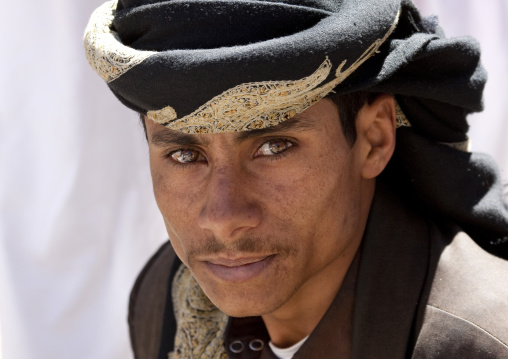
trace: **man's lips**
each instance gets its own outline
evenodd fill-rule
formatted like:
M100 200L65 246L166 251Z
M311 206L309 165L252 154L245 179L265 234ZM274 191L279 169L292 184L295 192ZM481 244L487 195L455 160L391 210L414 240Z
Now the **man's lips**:
M218 257L207 259L205 261L215 265L230 267L236 267L255 263L263 260L270 255L257 255L259 256L243 257Z
M226 282L239 283L248 281L253 279L264 271L273 261L275 255L267 255L269 256L246 257L236 258L232 259L228 258L213 258L203 261L206 267L213 275Z

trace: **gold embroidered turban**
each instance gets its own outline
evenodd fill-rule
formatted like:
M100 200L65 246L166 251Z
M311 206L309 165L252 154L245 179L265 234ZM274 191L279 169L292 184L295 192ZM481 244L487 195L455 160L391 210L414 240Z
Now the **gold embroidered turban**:
M94 12L85 33L86 54L91 65L108 84L117 97L129 107L170 128L190 133L212 133L247 130L275 125L301 112L329 93L374 55L394 30L397 24L400 5L398 1L388 1L373 14L371 9L361 20L347 15L348 1L342 4L331 2L309 6L298 5L299 1L278 3L265 1L140 1L114 0L106 3ZM378 0L364 1L363 8L373 6ZM353 29L359 40L351 41Z

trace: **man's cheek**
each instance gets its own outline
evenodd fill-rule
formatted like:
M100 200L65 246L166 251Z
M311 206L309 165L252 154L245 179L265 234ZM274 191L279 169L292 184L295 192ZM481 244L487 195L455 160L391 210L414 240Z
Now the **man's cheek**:
M188 233L184 230L179 229L174 227L172 223L178 223L165 218L164 219L165 223L170 242L175 252L180 259L184 264L188 265L188 254L192 248L192 244L190 239L194 237L192 233Z
M157 182L154 178L154 192L158 206L163 215L164 215L170 219L177 217L183 220L194 218L195 221L199 212L203 195L201 195L197 186L192 186L192 180L187 180L183 181L169 180L165 176L166 180L157 179Z
M312 174L304 172L299 172L294 175L290 173L283 176L279 176L277 180L269 180L259 187L263 188L262 194L264 199L269 199L269 203L272 208L281 214L285 213L292 216L299 214L301 210L305 209L312 205L316 198L316 181L312 179Z

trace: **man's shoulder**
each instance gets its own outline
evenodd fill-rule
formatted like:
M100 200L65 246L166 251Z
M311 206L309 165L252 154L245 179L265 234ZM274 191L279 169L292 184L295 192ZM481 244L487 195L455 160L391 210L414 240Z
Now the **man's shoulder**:
M160 347L160 339L163 333L165 325L164 320L164 313L168 310L167 305L172 303L167 300L170 281L175 267L179 266L180 262L175 253L169 241L162 245L147 263L139 275L132 290L129 303L129 315L128 319L132 348L134 352L135 358L157 358Z
M465 233L454 227L449 226L432 237L431 244L431 269L428 274L427 297L414 353L415 358L423 357L442 358L458 357L465 358L495 358L508 357L508 262L484 251Z

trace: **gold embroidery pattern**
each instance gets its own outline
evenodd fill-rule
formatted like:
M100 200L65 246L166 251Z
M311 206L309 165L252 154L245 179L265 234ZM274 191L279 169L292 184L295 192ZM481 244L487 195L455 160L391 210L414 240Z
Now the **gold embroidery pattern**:
M396 128L403 127L411 127L411 124L402 110L397 102L398 101L395 101L396 117Z
M233 132L264 128L276 125L300 113L324 97L342 82L369 58L376 54L380 47L390 35L397 25L400 13L398 13L393 24L383 38L376 40L356 61L343 71L347 60L343 61L338 67L335 73L335 79L322 86L318 87L328 76L333 68L328 56L315 72L309 76L295 81L273 81L244 83L226 91L212 99L192 113L179 119L175 110L170 106L146 113L148 118L171 129L193 134Z
M164 124L167 128L189 133L217 133L250 130L272 126L290 118L320 99L316 90L310 91L326 79L331 71L332 65L327 58L312 75L297 81L284 81L278 82L272 81L241 84L221 94L205 104L189 115L175 121L177 115L172 107L167 107L159 111L151 111L147 113L147 117L160 124Z
M105 3L94 11L85 30L84 41L85 50L88 61L92 67L106 82L110 82L116 79L149 57L157 53L150 51L140 51L123 45L117 33L110 28L113 21L116 10L118 0L113 0Z
M397 102L395 102L396 116L396 128L403 127L413 127L409 121ZM438 142L441 144L460 151L465 152L471 152L471 146L470 139L459 142L450 143L446 142Z
M168 354L168 359L185 359L194 358L227 359L227 355L224 345L224 335L228 320L228 316L215 307L205 295L199 285L193 277L187 267L181 265L174 278L172 288L172 297L177 327L174 345L174 351Z

